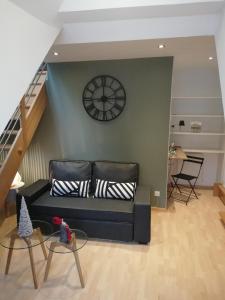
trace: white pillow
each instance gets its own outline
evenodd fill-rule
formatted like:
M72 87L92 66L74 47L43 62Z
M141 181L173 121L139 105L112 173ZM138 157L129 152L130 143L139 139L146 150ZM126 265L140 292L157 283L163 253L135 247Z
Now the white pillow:
M121 183L109 181L102 180L100 179L96 179L96 187L94 197L97 198L105 198L118 199L129 200L134 199L134 197L136 189L136 183L134 182Z
M51 196L57 196L80 197L84 198L88 197L89 188L90 182L90 180L82 181L64 181L53 179L52 180L52 187L50 193Z

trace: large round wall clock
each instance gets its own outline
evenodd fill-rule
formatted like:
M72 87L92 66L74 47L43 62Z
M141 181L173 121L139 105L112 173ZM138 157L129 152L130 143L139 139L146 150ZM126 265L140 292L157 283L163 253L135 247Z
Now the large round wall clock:
M109 121L114 119L119 116L122 112L125 106L126 102L126 95L125 90L123 86L120 81L113 77L109 75L101 75L94 78L88 82L84 89L83 94L83 104L86 111L93 119L101 121Z

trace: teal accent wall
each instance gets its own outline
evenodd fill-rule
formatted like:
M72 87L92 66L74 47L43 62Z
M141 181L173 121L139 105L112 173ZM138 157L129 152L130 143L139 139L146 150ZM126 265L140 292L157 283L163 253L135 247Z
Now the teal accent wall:
M140 163L140 183L151 187L151 191L158 190L162 193L157 201L152 196L152 205L166 207L166 190L169 122L173 58L169 57L159 58L153 58L125 60L99 61L48 64L48 76L47 89L49 97L49 104L32 144L38 143L41 149L45 154L45 160L43 169L47 169L48 160L60 158L66 159L93 160L132 161ZM96 75L107 74L115 77L123 84L127 95L127 102L124 110L118 118L109 122L101 122L93 120L85 111L82 101L82 93L86 83Z

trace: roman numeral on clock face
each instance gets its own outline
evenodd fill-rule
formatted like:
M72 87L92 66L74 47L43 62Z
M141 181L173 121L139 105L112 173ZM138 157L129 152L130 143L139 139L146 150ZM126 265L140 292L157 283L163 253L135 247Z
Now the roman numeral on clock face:
M112 109L111 108L110 112L113 120L116 116Z
M86 111L87 109L88 113L90 113L94 110L92 109L95 109L95 107L93 103L90 104L90 105L86 107Z
M94 85L95 89L99 88L99 86L97 80L93 80L92 84Z
M93 112L92 114L95 119L99 119L98 118L100 111L99 110L95 108L94 114Z
M120 100L124 100L124 96L115 96L114 100L117 100L115 101Z
M102 118L105 122L107 119L107 111L103 111L103 116Z
M122 108L122 106L117 103L115 103L115 105L113 107L118 110L120 111Z
M105 88L106 84L106 80L105 76L102 76L101 78L102 86L104 86Z

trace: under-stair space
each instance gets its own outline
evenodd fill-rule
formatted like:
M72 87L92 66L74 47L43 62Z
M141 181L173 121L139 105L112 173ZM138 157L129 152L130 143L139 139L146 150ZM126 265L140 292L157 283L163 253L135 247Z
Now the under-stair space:
M5 200L14 177L19 167L25 153L37 128L47 104L47 96L45 84L47 77L46 65L43 65L35 75L29 87L2 133L0 136L0 210L5 206Z

